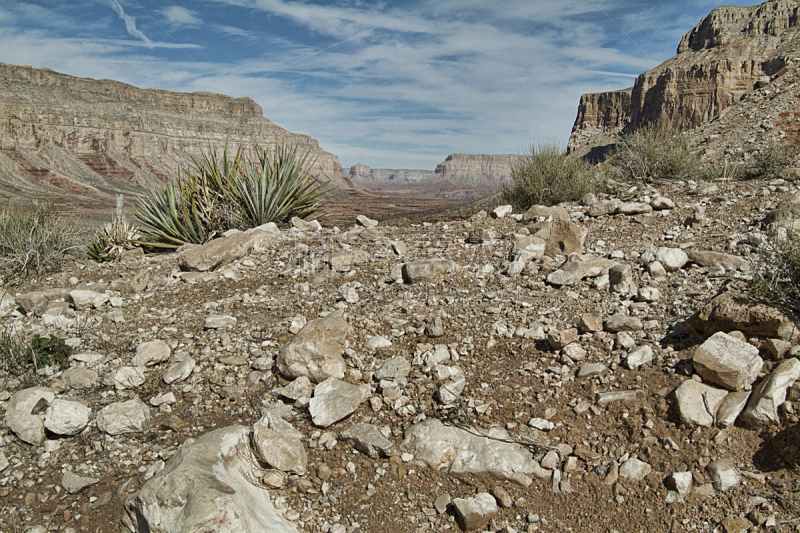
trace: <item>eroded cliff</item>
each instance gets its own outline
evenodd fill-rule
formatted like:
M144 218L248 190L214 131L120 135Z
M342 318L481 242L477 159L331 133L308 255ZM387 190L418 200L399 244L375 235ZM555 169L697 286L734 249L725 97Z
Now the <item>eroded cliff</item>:
M51 197L69 206L102 207L113 205L115 194L135 195L142 192L142 187L157 184L173 176L210 147L222 150L227 142L231 150L286 143L296 145L316 158L314 172L323 180L341 181L341 167L337 157L319 148L317 140L305 135L291 133L264 118L262 110L253 100L206 93L180 93L151 89L141 89L116 81L73 77L44 68L0 64L0 197L11 198Z
M457 186L482 187L489 187L500 188L511 183L511 170L513 163L519 160L522 156L514 155L502 155L468 154L456 153L448 156L445 161L437 165L434 175L418 183L422 184L439 185L447 184Z
M585 153L594 147L613 142L613 136L651 124L661 128L674 128L680 131L688 130L723 114L745 95L751 93L761 77L775 75L799 50L798 16L800 3L789 0L771 0L760 5L748 7L721 7L714 10L683 38L674 57L639 76L631 91L627 107L622 92L583 96L568 145L571 152Z

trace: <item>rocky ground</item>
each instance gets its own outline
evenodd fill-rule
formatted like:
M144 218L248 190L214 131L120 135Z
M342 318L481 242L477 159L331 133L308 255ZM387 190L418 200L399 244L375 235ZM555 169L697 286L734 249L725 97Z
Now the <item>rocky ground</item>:
M132 253L116 264L78 264L64 272L17 287L1 301L8 327L27 334L55 334L75 349L62 372L50 367L24 379L4 375L0 381L0 531L181 531L182 525L221 531L405 532L410 531L796 531L800 510L795 503L800 363L789 322L777 312L735 296L749 275L751 244L759 242L762 218L798 188L779 181L677 183L631 191L623 198L586 198L584 202L512 216L506 209L456 220L439 218L376 224L364 217L337 228L299 222L292 229L262 228L168 256L142 257Z

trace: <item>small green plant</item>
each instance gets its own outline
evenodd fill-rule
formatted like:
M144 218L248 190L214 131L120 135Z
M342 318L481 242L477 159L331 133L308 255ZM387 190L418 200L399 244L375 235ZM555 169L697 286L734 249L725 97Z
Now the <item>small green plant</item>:
M39 274L50 271L60 270L66 258L70 256L76 257L83 253L85 246L85 235L55 210L51 204L36 201L33 205L22 206L9 203L0 213L0 274L4 285L17 283L32 272Z
M93 240L88 246L86 251L89 258L97 262L102 262L118 260L124 250L133 248L135 241L139 239L137 227L127 221L124 212L123 195L117 195L117 202L116 211L110 223L103 226L95 235Z
M702 164L699 157L690 150L687 139L681 134L671 130L660 130L649 124L632 133L624 135L616 147L612 150L607 159L606 167L609 178L616 181L649 183L666 180L676 180L695 179L701 174Z
M744 177L751 178L773 179L778 177L782 171L792 165L798 153L794 145L788 144L781 144L775 143L764 148L753 156L750 160Z
M141 224L140 237L135 243L157 250L168 251L187 243L202 244L230 229L247 229L271 222L284 222L295 216L305 218L317 211L317 199L330 190L327 185L318 183L310 173L315 161L309 158L309 152L298 152L297 147L281 145L269 151L254 147L255 157L246 157L241 150L230 158L227 145L220 157L212 147L201 159L193 159L193 166L165 185L163 189L149 189L147 195L141 200L135 218Z
M587 193L595 191L597 186L592 165L583 159L569 155L555 142L532 145L529 151L519 162L512 165L512 174L513 184L502 191L503 201L514 206L515 211L524 211L535 205L553 205L566 201L578 200Z
M703 179L708 181L719 180L717 179L733 180L739 178L742 173L742 167L738 164L727 161L721 162L710 162L703 166Z
M753 276L749 287L752 294L764 300L794 317L796 322L800 314L800 236L796 231L773 227L768 234L767 239L757 248L753 265Z
M34 335L30 342L25 342L18 333L7 327L0 331L0 371L13 375L20 375L35 371L46 366L55 366L59 369L72 353L72 348L61 339L53 335L42 337L37 334Z

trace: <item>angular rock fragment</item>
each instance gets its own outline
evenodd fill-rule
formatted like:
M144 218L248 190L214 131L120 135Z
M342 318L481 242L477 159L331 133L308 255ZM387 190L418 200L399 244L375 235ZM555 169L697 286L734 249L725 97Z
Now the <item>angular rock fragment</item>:
M376 371L374 377L379 380L386 379L393 379L401 377L407 377L411 370L410 364L406 358L401 356L397 356L384 362Z
M213 531L217 533L238 533L246 531L268 531L272 533L297 533L296 528L280 516L273 506L268 491L252 482L260 478L261 470L250 446L250 430L241 426L233 426L206 433L190 444L182 445L164 469L147 482L139 491L126 498L120 523L120 531L132 533L147 531L169 533L182 533L189 529L197 531Z
M331 377L316 386L314 390L314 394L309 403L309 410L314 424L320 427L327 427L340 420L344 419L355 411L361 403L368 398L369 392L362 388Z
M349 326L340 310L326 317L311 321L287 344L281 348L276 359L276 365L281 374L290 379L294 379L301 376L307 376L312 382L319 383L331 377L343 380L346 367L342 354Z
M626 368L630 370L634 370L639 368L652 362L654 357L652 347L645 345L634 349L627 356L624 363Z
M683 250L676 248L658 247L655 252L655 260L659 262L663 265L667 272L674 272L681 269L689 260L688 255Z
M196 365L196 361L192 357L187 357L179 361L170 364L164 374L162 379L166 384L170 384L174 382L180 382L186 379L190 376Z
M611 268L618 264L614 261L589 255L571 254L563 265L557 270L551 273L547 277L547 282L557 287L570 285L574 285L583 279L596 277L606 272Z
M99 382L99 375L97 371L86 368L71 368L66 370L62 374L62 379L66 385L71 389L82 390L94 388Z
M215 239L203 245L190 248L179 255L178 262L179 267L182 271L209 272L217 270L221 267L246 256L250 253L254 243L254 236L243 232L237 232L227 237Z
M70 471L66 471L62 476L61 486L70 494L75 494L86 488L99 482L99 479L92 477L78 475Z
M136 349L136 353L131 361L134 366L146 367L155 365L168 360L171 354L171 348L166 342L157 339L139 344Z
M380 457L390 457L396 455L397 453L392 442L387 439L373 424L358 423L353 425L338 436L340 440L350 445L355 449L373 459L377 459Z
M112 436L131 433L136 433L148 430L150 427L151 416L149 407L141 401L138 396L133 399L123 402L118 402L107 405L96 415L96 421L98 429Z
M635 482L643 480L652 470L652 468L648 463L632 458L623 463L619 468L619 476L625 479L628 479Z
M742 479L741 475L736 467L733 459L729 458L722 458L709 463L706 469L713 482L715 488L719 491L725 491L741 483Z
M696 349L693 359L695 371L706 381L723 387L731 391L742 391L756 379L763 365L763 361L759 355L759 350L750 344L734 338L722 332L717 332Z
M281 430L285 428L275 426L272 422L272 418L267 416L256 422L253 427L253 441L260 456L267 464L283 472L292 472L302 476L308 471L308 459L304 444L297 436L296 432Z
M748 404L740 416L740 420L747 426L754 427L780 423L778 409L785 400L788 388L792 386L800 376L800 361L796 358L792 358L783 362L777 367L754 388Z
M774 308L769 307L745 294L734 291L726 291L713 298L701 309L684 322L683 327L684 331L697 341L701 342L717 332L726 332L739 331L748 336L756 336L768 338L782 338L798 334L791 319Z
M510 440L508 433L503 428L495 427L485 432L477 429L469 431L451 426L447 426L437 419L430 418L406 428L404 436L403 447L413 453L416 460L421 461L432 468L443 470L453 475L466 474L484 474L498 479L512 481L528 487L532 482L532 475L542 479L550 479L550 472L542 468L533 458L527 448L504 441ZM488 436L493 438L484 438L482 431Z
M695 424L703 426L710 426L714 424L718 409L727 395L727 391L709 386L690 379L679 386L674 392L677 402L680 419L684 424Z
M480 528L487 522L496 516L498 512L498 507L495 499L490 493L478 493L474 498L456 498L452 502L459 525L464 531L472 531Z

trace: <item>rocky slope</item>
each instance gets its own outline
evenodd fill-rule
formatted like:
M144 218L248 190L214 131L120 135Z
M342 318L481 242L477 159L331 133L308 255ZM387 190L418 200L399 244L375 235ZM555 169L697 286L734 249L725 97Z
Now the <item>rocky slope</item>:
M0 303L8 327L24 336L54 334L75 348L63 369L43 368L35 379L0 374L0 529L12 531L155 531L179 531L184 522L215 531L413 532L463 529L481 531L632 531L744 531L781 530L796 511L779 503L794 497L800 366L796 337L787 318L736 293L749 275L751 245L762 238L760 220L799 188L779 180L665 184L657 190L643 186L623 198L603 197L512 215L507 207L455 220L443 216L391 227L362 217L343 231L297 220L288 231L269 225L249 233L236 233L175 255L145 258L128 253L119 264L81 264L42 279L31 279Z
M594 147L609 143L609 138L621 131L633 131L647 124L653 124L659 128L670 127L685 131L723 114L745 95L753 92L755 83L765 76L772 76L781 71L800 49L798 18L800 7L797 2L786 0L771 0L760 5L749 7L721 7L714 10L683 38L674 57L639 76L633 88L622 91L582 97L569 144L570 151L584 153Z
M248 148L257 143L263 147L278 143L296 144L301 150L309 150L317 160L315 170L321 178L341 183L341 168L337 157L321 149L313 138L288 132L264 118L261 108L249 98L236 98L208 93L180 93L151 89L141 89L115 81L78 78L52 71L0 63L0 196L7 198L55 197L61 203L90 207L113 205L115 194L133 195L141 192L142 187L163 182L211 146L221 151L227 141L231 149Z

